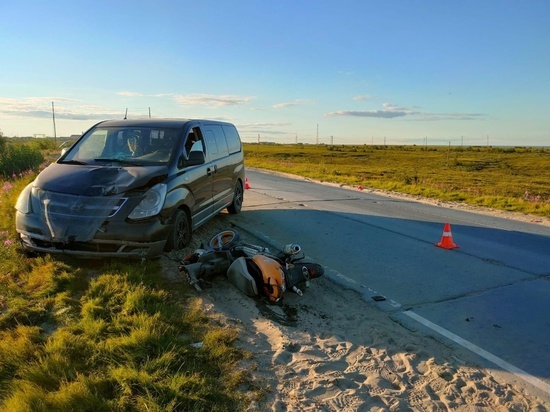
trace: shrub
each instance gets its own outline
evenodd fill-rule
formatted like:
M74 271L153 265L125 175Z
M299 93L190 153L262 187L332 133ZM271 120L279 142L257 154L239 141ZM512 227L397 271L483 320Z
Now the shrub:
M23 144L7 144L5 137L0 136L0 175L7 177L18 176L27 170L32 170L37 171L40 164L44 162L44 158L40 150Z

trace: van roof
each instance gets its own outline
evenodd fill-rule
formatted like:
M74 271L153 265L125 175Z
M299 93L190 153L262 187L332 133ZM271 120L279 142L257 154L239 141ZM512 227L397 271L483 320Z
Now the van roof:
M147 118L145 119L134 119L112 120L108 120L100 122L95 126L120 127L128 126L133 127L160 127L181 128L187 123L192 121L197 122L214 122L220 124L229 124L231 123L202 119L187 119L165 118Z

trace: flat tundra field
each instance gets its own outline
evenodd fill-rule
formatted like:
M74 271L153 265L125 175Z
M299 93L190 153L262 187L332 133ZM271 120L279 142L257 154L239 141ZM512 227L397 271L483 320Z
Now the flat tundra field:
M322 181L387 190L441 200L462 202L466 204L541 216L550 217L550 148L514 148L421 146L377 146L365 145L353 146L244 144L246 167L256 167L294 174Z

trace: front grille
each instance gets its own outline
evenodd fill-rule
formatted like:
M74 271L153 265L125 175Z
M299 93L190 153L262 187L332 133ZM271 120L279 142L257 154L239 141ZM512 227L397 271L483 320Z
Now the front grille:
M68 243L77 241L88 242L92 240L97 232L106 220L114 216L121 208L128 198L112 196L91 197L62 194L34 188L33 195L38 204L35 209L41 215L44 227L49 235L52 242Z
M41 190L37 189L35 195L39 201L42 213L46 213L52 216L61 216L85 218L91 218L95 219L100 218L106 219L115 215L123 205L127 199L123 197L108 197L104 196L98 197L92 197L63 194Z

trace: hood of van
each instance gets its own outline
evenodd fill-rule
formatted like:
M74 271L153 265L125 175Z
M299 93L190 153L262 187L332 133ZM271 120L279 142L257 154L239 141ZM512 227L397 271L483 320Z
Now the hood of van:
M52 163L38 175L35 181L35 186L49 191L67 194L87 196L107 196L119 194L129 190L147 186L151 182L156 183L165 179L168 171L167 166L123 166L107 166L79 165Z

